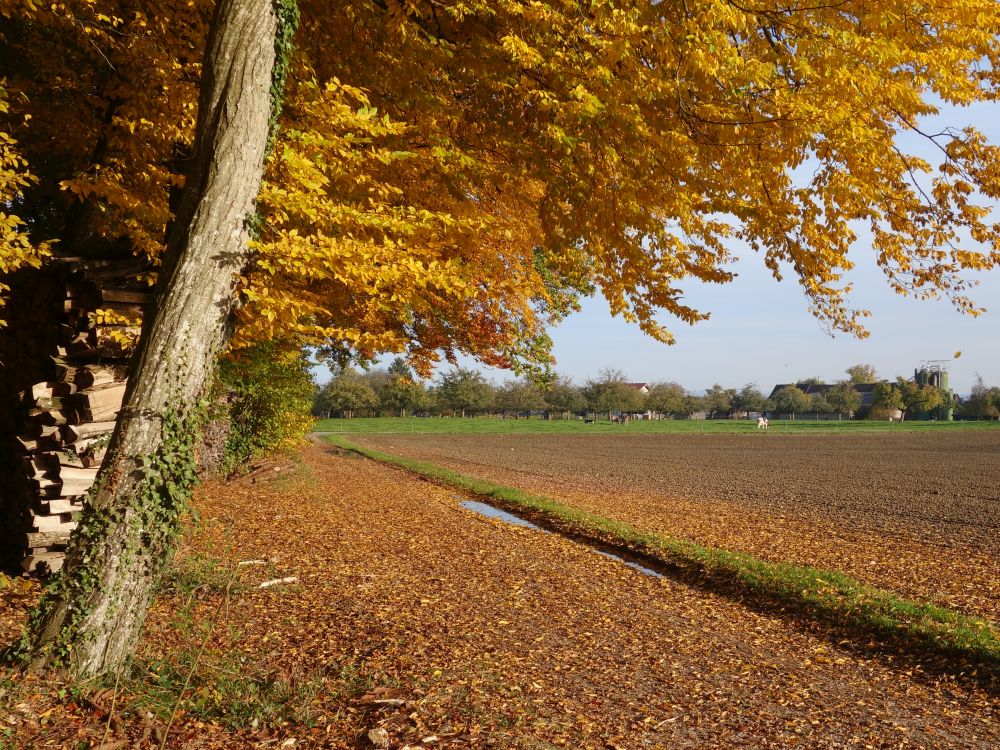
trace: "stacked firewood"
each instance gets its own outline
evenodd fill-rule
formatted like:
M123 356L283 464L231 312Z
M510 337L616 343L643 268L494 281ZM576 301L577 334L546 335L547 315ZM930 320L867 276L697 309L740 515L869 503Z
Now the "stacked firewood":
M32 385L21 393L21 418L18 439L29 490L30 520L23 568L30 572L54 572L61 567L66 545L82 507L84 496L93 485L125 394L128 339L138 333L137 325L149 294L129 289L100 289L93 281L67 285L62 343L56 350L54 379ZM109 325L94 322L110 319Z

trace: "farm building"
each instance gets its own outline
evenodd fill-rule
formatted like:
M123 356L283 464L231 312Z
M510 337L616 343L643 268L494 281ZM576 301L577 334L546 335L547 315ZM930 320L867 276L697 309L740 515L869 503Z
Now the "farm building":
M932 412L919 412L912 415L918 419L936 419L950 421L953 417L952 403L954 399L949 383L948 373L944 366L942 359L924 362L920 367L915 369L911 381L920 386L931 386L939 388L947 394L946 405L939 407ZM819 395L826 396L837 384L801 382L775 385L768 398L773 399L778 392L787 387L794 386L800 389L808 397ZM861 410L873 406L874 392L878 383L854 383L853 387L861 397ZM897 419L902 417L902 413L897 411L891 416Z
M948 373L944 366L944 360L933 360L925 363L919 368L914 371L913 381L921 386L934 386L945 392L949 397L945 404L935 409L933 413L920 413L917 418L922 419L932 418L950 422L954 415L954 394L950 387Z

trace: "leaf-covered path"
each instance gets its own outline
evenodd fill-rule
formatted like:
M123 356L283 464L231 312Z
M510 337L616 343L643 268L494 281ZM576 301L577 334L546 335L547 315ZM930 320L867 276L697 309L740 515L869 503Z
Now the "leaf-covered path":
M847 748L991 748L1000 745L1000 699L978 687L925 673L891 657L859 654L832 641L820 626L800 626L787 617L758 613L735 602L664 579L654 579L556 535L515 528L462 509L451 491L372 462L313 445L304 451L304 465L291 477L258 484L204 487L197 502L204 525L190 545L202 555L273 559L273 570L244 573L246 587L227 615L242 633L234 646L278 681L309 674L322 685L308 697L312 727L294 723L280 728L231 730L183 715L175 730L176 747L280 747L294 737L294 747L374 747L369 735L391 747L601 748L772 747ZM167 623L176 604L164 598L151 620L142 650L148 654L172 648ZM299 577L291 587L255 588L256 577Z

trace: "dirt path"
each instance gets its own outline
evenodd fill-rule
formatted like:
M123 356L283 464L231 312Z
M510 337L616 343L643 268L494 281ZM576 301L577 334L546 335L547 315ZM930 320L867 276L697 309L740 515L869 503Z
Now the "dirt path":
M324 688L311 695L315 727L287 726L275 731L229 731L184 718L178 723L176 748L373 747L367 732L382 727L391 748L605 748L994 748L1000 745L1000 700L971 685L924 674L889 657L866 657L832 643L820 627L803 627L668 580L653 579L555 535L511 527L460 508L452 492L366 460L310 447L296 476L257 485L203 488L197 501L204 525L187 552L232 559L274 558L272 575L298 576L297 586L248 590L234 603L231 618L240 628L239 650L278 679L298 675L322 676ZM172 602L163 599L150 622L143 649L152 653L169 647Z
M924 598L1000 620L1000 492L995 479L1000 459L1000 433L972 433L833 436L727 435L555 436L435 436L377 435L358 437L358 441L381 450L428 460L459 471L540 494L648 529L714 546L746 551L767 559L837 569L911 597Z

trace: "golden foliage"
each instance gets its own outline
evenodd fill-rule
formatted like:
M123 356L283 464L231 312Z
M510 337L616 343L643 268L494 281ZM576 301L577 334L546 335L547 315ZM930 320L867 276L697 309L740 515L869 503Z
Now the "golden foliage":
M99 308L89 315L89 328L100 326L106 333L107 343L124 353L130 354L135 351L138 344L141 331L141 319L136 319L111 309Z
M734 241L748 245L777 277L799 282L815 314L831 328L863 335L865 311L852 308L847 274L860 252L871 252L895 292L920 296L944 295L967 314L980 312L968 295L971 275L1000 265L1000 227L989 214L1000 192L1000 151L973 127L925 134L920 123L941 106L997 100L1000 8L994 0L859 2L797 6L763 0L750 6L718 0L660 3L495 1L323 3L301 0L303 18L282 124L261 197L263 228L244 284L238 343L289 334L363 356L404 349L419 367L462 350L502 366L546 359L544 326L573 307L577 293L599 286L613 311L665 342L673 338L656 317L661 310L692 324L708 315L682 301L685 281L726 282ZM137 8L124 0L68 0L43 7L29 0L4 0L0 12L9 85L19 123L10 132L39 183L27 191L26 210L70 245L126 240L135 253L157 258L193 128L199 64L210 3L163 0ZM941 154L938 166L903 150L901 134L923 136ZM859 245L861 231L871 236L870 249Z
M43 218L43 230L62 236L75 246L63 249L70 255L79 254L95 241L114 242L125 237L134 252L154 259L159 255L169 214L170 187L180 185L183 160L194 127L197 105L197 85L210 1L185 2L163 0L137 5L126 0L69 0L40 5L30 0L5 0L0 12L0 31L7 45L2 60L12 101L17 101L17 112L31 118L18 127L18 137L40 185L29 197L28 209Z
M834 328L860 333L862 312L850 309L843 280L858 226L871 231L876 258L896 292L947 295L963 310L975 313L962 273L997 266L998 227L989 222L987 208L1000 191L998 151L972 128L927 135L941 149L944 162L932 180L930 164L900 150L898 134L918 130L920 118L936 111L936 99L956 104L996 99L1000 8L988 0L953 3L843 3L802 7L764 1L750 6L712 0L680 4L546 3L512 1L495 3L409 4L410 12L391 21L348 5L342 13L354 23L341 40L352 81L385 93L387 101L425 104L446 90L455 96L436 113L454 140L503 152L511 170L533 176L546 186L541 211L545 249L556 256L565 247L585 247L612 310L638 321L650 334L669 339L653 318L658 307L690 322L702 316L684 305L676 283L686 278L726 281L727 242L739 238L758 251L777 278L788 268L812 302L814 312ZM405 92L414 66L436 71L441 84L415 94ZM355 56L362 43L373 53Z
M534 266L533 240L538 236L524 221L541 192L530 184L519 194L494 190L480 196L454 195L440 188L447 179L461 185L466 171L491 167L463 164L461 155L446 149L419 150L413 146L411 129L374 109L363 92L334 80L321 85L304 76L288 91L285 131L273 158L261 196L265 230L256 247L257 255L243 292L250 304L243 310L241 339L264 338L290 330L314 340L340 342L362 356L409 348L415 363L426 366L440 349L460 348L501 366L511 364L510 348L528 336L540 334L539 321L531 302L547 295Z
M27 170L27 161L18 153L16 141L6 132L0 129L0 278L24 266L39 266L42 258L50 252L46 243L32 243L23 220L7 210L18 198L24 188L31 184L33 177ZM9 111L4 80L0 78L0 114L6 115ZM4 294L10 288L0 280L0 307L4 306Z

